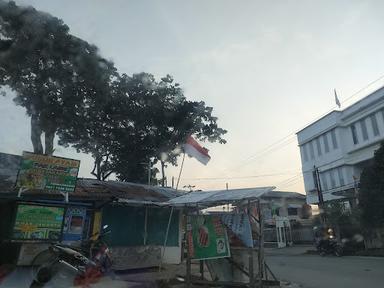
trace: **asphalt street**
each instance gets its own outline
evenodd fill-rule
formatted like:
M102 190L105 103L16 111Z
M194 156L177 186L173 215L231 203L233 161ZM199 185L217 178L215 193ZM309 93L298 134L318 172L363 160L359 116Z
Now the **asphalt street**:
M345 287L352 288L358 288L365 287L367 288L384 287L384 258L376 257L371 257L349 256L343 257L310 255L299 253L289 253L289 248L280 251L266 252L266 261L277 278L296 284L292 287L317 288L341 288ZM284 250L288 251L287 254Z

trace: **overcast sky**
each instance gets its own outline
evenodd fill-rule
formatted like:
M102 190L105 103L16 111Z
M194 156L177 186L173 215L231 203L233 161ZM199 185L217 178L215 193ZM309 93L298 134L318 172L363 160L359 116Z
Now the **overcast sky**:
M218 116L220 126L228 130L226 145L204 143L213 159L205 167L193 159L186 158L180 186L195 185L195 189L224 189L227 182L230 188L264 186L276 186L280 190L304 192L299 151L294 133L335 106L333 92L335 87L342 102L369 83L382 76L384 64L384 38L382 37L384 1L265 1L213 0L175 1L113 0L106 1L42 0L35 1L19 0L18 4L29 5L63 19L70 28L72 33L98 46L103 56L113 61L120 71L129 74L145 71L160 77L170 73L183 88L188 99L205 100L207 105L214 107L214 115ZM31 151L29 119L25 115L24 109L13 104L11 95L5 98L0 96L0 151L19 155L24 150ZM74 151L58 147L55 154L82 160L80 176L89 177L93 160L85 155L73 155ZM363 97L369 90L382 85L384 81L379 81L351 99L346 105ZM179 169L168 168L167 177L177 176ZM274 150L263 151L281 139Z

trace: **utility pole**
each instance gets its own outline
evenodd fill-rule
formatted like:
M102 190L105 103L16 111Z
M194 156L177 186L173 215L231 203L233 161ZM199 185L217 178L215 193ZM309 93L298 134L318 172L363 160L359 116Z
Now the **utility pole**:
M321 219L323 223L324 225L326 221L326 218L324 208L324 201L323 196L320 179L320 176L318 168L314 165L313 177L315 185L318 195L319 206Z
M227 211L228 213L230 209L229 208L229 204L226 205ZM226 183L226 189L228 192L228 183Z
M359 203L358 195L359 191L359 184L358 186L359 181L357 177L353 175L354 190L354 194L352 200L350 201L351 207L353 209L358 207Z
M151 183L151 160L149 160L148 165L148 184L150 187Z

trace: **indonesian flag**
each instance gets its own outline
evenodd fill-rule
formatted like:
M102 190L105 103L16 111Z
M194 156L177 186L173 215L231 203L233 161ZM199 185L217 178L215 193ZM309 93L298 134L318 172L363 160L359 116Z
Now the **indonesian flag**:
M205 165L208 163L211 158L208 153L209 150L203 147L191 136L190 135L187 139L186 143L184 145L184 151L188 156L196 158L198 161Z

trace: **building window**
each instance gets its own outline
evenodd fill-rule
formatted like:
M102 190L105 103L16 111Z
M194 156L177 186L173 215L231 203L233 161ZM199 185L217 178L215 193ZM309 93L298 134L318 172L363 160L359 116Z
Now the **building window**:
M381 114L384 122L384 109L380 110L381 112Z
M366 124L365 119L362 119L360 122L361 127L362 131L363 140L365 141L368 140L368 133Z
M322 189L323 191L327 191L328 189L328 185L327 181L326 172L322 172L324 173L321 173L321 179Z
M324 134L323 137L324 146L325 150L325 153L328 153L329 151L329 147L328 138L327 134Z
M288 216L297 216L298 214L298 208L288 208Z
M378 124L377 122L376 115L374 114L370 116L371 121L372 125L373 132L374 136L378 136L379 134Z
M307 152L306 145L303 145L299 148L301 148L302 155L304 162L308 161L308 156Z
M309 148L311 159L314 159L315 157L314 153L314 149L312 141L308 143L309 147Z
M353 142L354 144L358 144L358 141L356 128L354 124L351 125L351 130Z
M334 174L334 170L330 170L329 173L330 175L331 189L336 187L336 183Z
M341 167L340 167L336 170L338 171L338 175L340 184L340 186L344 186L345 184L343 173L343 171Z
M331 130L331 137L334 150L335 149L339 148L338 147L337 139L336 138L335 129Z
M321 147L320 140L319 138L316 138L316 144L317 148L318 156L321 156L322 155L322 151Z

